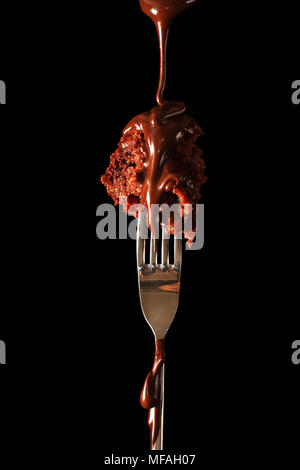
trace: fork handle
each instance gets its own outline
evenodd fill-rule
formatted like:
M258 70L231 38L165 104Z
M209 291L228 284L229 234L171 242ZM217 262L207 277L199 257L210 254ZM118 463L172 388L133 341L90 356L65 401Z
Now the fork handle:
M159 431L158 436L154 445L152 449L150 450L163 450L163 443L164 421L164 390L165 368L165 363L163 363L163 364L160 371L160 402L158 406L156 407L158 408L157 413L160 415L157 418L160 424L159 427ZM149 414L152 413L150 409Z

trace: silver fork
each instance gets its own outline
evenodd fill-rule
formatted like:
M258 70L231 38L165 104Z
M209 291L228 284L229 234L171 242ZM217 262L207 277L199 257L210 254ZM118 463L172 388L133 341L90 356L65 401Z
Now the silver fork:
M174 236L174 264L170 264L168 235L163 226L161 240L155 240L151 232L150 253L150 264L145 263L146 250L147 224L145 212L139 211L137 242L137 255L138 281L141 306L146 320L150 326L155 336L155 357L152 371L148 375L141 396L141 405L149 410L148 424L150 428L150 450L163 450L164 392L165 359L164 350L164 340L167 332L175 316L178 306L179 299L182 259L182 238ZM161 243L161 263L158 265L158 247Z

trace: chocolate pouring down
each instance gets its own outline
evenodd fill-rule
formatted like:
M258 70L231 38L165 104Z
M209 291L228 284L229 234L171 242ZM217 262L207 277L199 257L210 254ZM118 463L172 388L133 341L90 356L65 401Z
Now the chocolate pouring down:
M205 164L202 158L202 151L195 142L203 133L196 121L185 113L186 108L183 102L164 101L163 94L166 81L166 51L168 35L173 19L179 14L194 4L197 0L140 0L141 9L154 21L158 33L160 49L160 78L156 97L158 105L148 112L140 114L133 118L125 128L117 150L111 155L109 167L101 180L117 206L120 196L127 197L127 211L134 204L142 203L147 206L149 226L154 226L151 213L151 204L179 204L183 210L185 204L195 205L201 197L201 186L206 182L205 169ZM194 238L190 233L185 232L186 239ZM171 233L175 232L171 223ZM193 221L193 230L195 230L195 221Z
M160 52L160 76L156 98L157 104L151 111L140 114L133 118L125 128L116 152L111 155L109 167L101 180L117 206L120 196L127 197L127 212L132 205L141 203L147 206L148 214L148 223L151 230L154 225L154 217L151 210L151 205L165 203L169 205L178 204L182 210L185 204L190 204L194 207L201 197L200 189L207 179L205 175L205 164L202 158L202 151L195 142L204 133L195 120L186 113L186 107L184 103L164 100L163 94L165 89L167 65L166 58L167 42L171 25L175 17L197 2L197 0L140 0L140 5L143 12L153 20L158 33ZM149 410L148 424L150 428L150 448L153 449L160 429L160 406L161 387L159 373L165 357L163 340L157 340L156 345L154 365L147 377L142 391L140 400L143 407ZM194 236L189 232L184 232L185 237L191 240ZM171 220L171 234L176 230Z

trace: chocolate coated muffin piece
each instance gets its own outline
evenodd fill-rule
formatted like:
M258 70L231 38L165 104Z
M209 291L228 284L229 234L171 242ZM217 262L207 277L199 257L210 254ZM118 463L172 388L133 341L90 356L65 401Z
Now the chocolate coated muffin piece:
M114 201L115 205L119 204L119 198L123 196L127 197L127 212L133 204L141 203L146 204L142 196L142 190L146 172L146 167L148 159L148 154L143 132L132 127L128 132L124 133L118 145L117 150L110 156L110 164L105 174L101 177L101 181L105 186L108 193ZM176 147L165 163L168 165L169 170L179 175L179 181L170 192L163 192L160 203L166 203L169 205L180 204L182 210L185 204L191 204L195 205L199 200L201 196L201 186L205 183L207 179L204 173L206 167L202 155L202 151L195 142L203 133L199 126L193 134L188 132L181 138ZM171 233L174 233L174 224L171 220ZM195 230L195 218L193 218L193 230ZM190 239L190 234L185 233L186 238Z

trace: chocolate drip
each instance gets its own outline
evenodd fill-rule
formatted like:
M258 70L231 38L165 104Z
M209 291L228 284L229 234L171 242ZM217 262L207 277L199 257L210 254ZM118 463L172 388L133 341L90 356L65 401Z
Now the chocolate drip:
M161 424L161 409L162 405L161 390L161 369L165 360L164 341L163 339L159 340L156 340L155 347L155 355L153 367L147 376L140 396L140 402L142 407L149 410L148 419L148 425L150 429L150 447L152 450L158 437Z
M163 106L164 103L163 94L165 88L167 64L166 57L167 43L171 25L175 17L194 4L198 0L140 0L140 5L143 12L152 19L156 27L159 39L160 57L160 76L156 99L159 106Z

